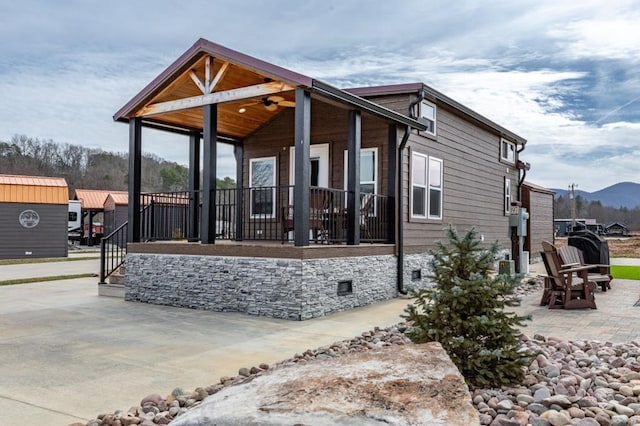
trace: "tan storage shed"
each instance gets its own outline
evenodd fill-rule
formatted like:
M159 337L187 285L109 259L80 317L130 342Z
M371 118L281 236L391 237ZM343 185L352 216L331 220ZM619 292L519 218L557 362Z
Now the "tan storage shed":
M541 260L540 252L542 249L542 240L554 242L554 191L525 181L522 186L522 206L527 208L530 216L527 226L528 227L524 245L524 250L529 252L530 262L533 263Z
M128 221L128 191L111 191L104 202L104 232L105 236L108 235L121 225Z
M0 240L0 258L7 259L57 257L66 257L68 253L68 187L64 178L11 175L0 175Z

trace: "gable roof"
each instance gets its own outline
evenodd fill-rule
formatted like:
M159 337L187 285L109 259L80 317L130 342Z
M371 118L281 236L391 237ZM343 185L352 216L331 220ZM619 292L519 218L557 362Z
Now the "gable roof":
M54 177L31 176L19 175L0 175L0 202L21 203L48 204L67 204L69 199L66 180L64 178Z
M128 205L128 192L126 191L110 191L107 198L111 198L113 201L115 205ZM106 203L106 198L105 201Z
M75 192L75 200L81 200L82 209L87 210L103 210L104 202L109 194L114 191L104 190L76 189Z
M499 125L487 118L427 85L423 83L411 83L390 85L363 87L344 89L346 91L365 98L379 96L403 94L410 94L414 93L419 96L423 96L425 100L443 103L444 104L467 117L472 119L490 128L501 135L506 137L519 144L526 145L526 139Z
M551 194L555 194L555 191L552 190L548 188L537 185L527 181L523 181L523 187L527 187L537 192Z
M140 92L115 113L113 120L127 122L134 117L141 117L143 125L181 133L202 131L202 105L209 104L218 104L217 130L220 136L235 139L243 138L265 124L284 109L295 103L295 90L300 88L309 91L314 98L352 109L356 108L390 121L424 130L424 125L415 120L362 98L309 77L230 49L201 38Z
M605 227L606 231L607 230L613 227L619 227L624 229L628 229L628 228L625 224L618 222L614 222L606 226Z

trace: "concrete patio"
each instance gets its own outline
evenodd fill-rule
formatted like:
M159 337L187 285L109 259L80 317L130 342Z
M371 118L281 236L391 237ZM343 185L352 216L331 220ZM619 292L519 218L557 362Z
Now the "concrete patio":
M550 310L547 306L540 306L541 291L522 298L521 306L514 311L520 314L532 316L532 321L527 322L527 327L523 329L524 334L531 336L538 334L556 337L567 340L590 339L618 343L636 340L640 341L640 306L633 306L640 298L640 281L614 279L611 283L612 289L606 292L596 290L595 298L598 309L594 310L588 309L567 310L559 309ZM613 258L611 264L640 265L640 259L625 259ZM531 265L531 275L544 274L544 268L542 264Z
M121 299L97 296L97 278L85 278L0 287L0 411L3 425L35 424L63 425L92 418L98 414L128 408L150 393L169 394L176 386L187 390L216 383L221 376L235 376L239 368L280 361L303 351L355 336L376 326L388 326L398 322L408 299L397 299L302 322L251 316L239 313L220 313L125 302ZM614 280L610 292L596 292L597 310L552 310L539 306L541 291L524 297L517 313L532 315L533 319L523 331L527 335L555 336L566 340L585 339L618 342L640 340L640 307L633 306L640 295L640 281ZM58 275L58 269L80 262L52 263L49 275ZM0 277L11 274L20 276L13 266L0 266ZM45 266L27 267L36 276L42 276ZM89 273L98 265L89 261L85 264ZM532 265L532 274L539 273L539 265Z

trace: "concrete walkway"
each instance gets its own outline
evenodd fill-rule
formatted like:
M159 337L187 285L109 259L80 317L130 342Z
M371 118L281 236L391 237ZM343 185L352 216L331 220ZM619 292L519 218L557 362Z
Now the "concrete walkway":
M121 299L97 296L97 277L0 287L0 423L7 425L37 424L62 425L90 419L100 413L128 409L149 393L169 394L176 386L188 390L216 383L221 376L235 376L239 368L280 361L303 351L353 337L376 326L388 326L401 321L399 316L410 301L398 299L302 322L279 320L236 313L219 313L125 302ZM539 306L540 293L526 296L517 312L532 315L533 320L523 331L527 335L539 334L567 339L592 339L617 342L640 340L640 307L632 306L640 296L640 281L614 280L610 291L596 294L597 310L551 310ZM65 275L71 266L85 261L19 265L26 276ZM85 269L80 268L77 273L97 271L97 261L86 261ZM8 269L18 276L12 265L0 266L0 279L6 279ZM541 272L538 265L532 265L532 275Z
M399 316L409 301L397 299L313 320L298 322L250 316L239 313L218 313L126 302L121 299L97 296L97 278L71 280L0 287L0 423L7 425L37 424L62 425L90 419L100 413L128 409L149 393L169 394L176 386L188 390L216 383L221 376L235 376L239 368L281 361L305 350L353 337L376 326L388 326L400 321Z
M99 259L91 259L89 260L72 260L55 262L37 263L31 263L7 265L0 265L0 281L31 278L71 275L90 273L99 274L100 263ZM96 256L96 253L86 253L85 256L90 257ZM79 255L74 255L71 257L76 257Z

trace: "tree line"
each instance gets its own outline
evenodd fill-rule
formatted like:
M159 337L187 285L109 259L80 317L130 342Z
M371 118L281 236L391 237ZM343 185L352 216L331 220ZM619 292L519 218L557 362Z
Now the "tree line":
M36 176L61 177L66 179L71 197L77 188L84 189L119 190L126 191L128 187L128 153L117 153L65 143L58 143L52 140L42 140L24 135L14 135L10 141L0 141L0 173L5 174ZM188 190L188 168L174 162L170 162L152 154L142 154L141 188L142 192L164 192ZM218 187L235 187L235 182L229 178L217 182Z
M601 201L591 201L587 200L578 194L575 198L575 217L578 219L596 219L597 222L606 226L615 222L621 223L628 227L631 231L636 231L640 230L640 208L637 207L632 209L625 207L616 208L602 205ZM572 219L571 199L567 196L559 196L554 201L554 219Z

